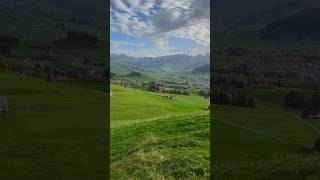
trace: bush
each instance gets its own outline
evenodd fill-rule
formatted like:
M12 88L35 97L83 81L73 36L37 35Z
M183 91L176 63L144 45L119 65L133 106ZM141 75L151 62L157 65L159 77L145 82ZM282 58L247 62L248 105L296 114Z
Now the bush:
M214 91L212 92L213 104L226 105L238 106L243 107L252 107L252 108L256 106L254 98L247 96L247 94L238 92L235 92L231 95L230 93L219 90L218 91Z
M304 95L300 92L294 91L289 91L285 98L285 104L287 107L298 108L302 108L304 107L305 99Z
M313 149L319 152L320 152L320 137L314 144Z
M19 39L15 38L16 37L12 37L1 35L0 36L0 54L8 54L15 46L19 44Z

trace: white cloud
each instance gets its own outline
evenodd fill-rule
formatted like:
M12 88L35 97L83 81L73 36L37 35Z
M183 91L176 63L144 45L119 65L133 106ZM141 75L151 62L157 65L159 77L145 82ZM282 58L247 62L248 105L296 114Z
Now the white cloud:
M201 22L196 25L192 25L177 29L170 32L168 34L174 37L189 39L193 40L198 43L208 47L209 45L210 47L210 26L208 21L207 23L205 19L201 24Z
M111 6L116 10L129 13L132 12L131 10L123 0L112 0L111 2Z
M210 45L210 0L132 0L111 0L111 32L119 32L134 36L146 36L151 38L154 46L158 47L162 51L169 51L173 49L169 46L168 39L172 37L190 39L197 43L207 47Z
M149 45L155 48L158 48L161 54L165 54L170 52L171 51L175 50L175 48L174 47L170 47L169 45L168 38L164 36L160 37L153 37L152 40L152 44Z

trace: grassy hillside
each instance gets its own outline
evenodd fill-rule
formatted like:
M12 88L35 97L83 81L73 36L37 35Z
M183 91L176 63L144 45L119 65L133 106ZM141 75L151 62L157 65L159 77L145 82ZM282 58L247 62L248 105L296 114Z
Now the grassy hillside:
M0 49L7 49L10 44L9 50L0 50L0 96L6 96L9 102L9 114L0 117L0 169L0 179L14 180L19 179L41 179L45 180L58 179L84 179L106 179L106 131L106 120L108 104L105 90L106 86L103 72L105 68L105 40L106 36L105 29L105 1L99 0L93 2L82 0L17 0L13 1L3 0L0 4L0 22L3 28L0 29ZM87 42L91 38L94 45L90 50ZM61 47L55 41L66 43L68 47ZM70 42L70 37L73 37L73 42ZM74 36L69 36L72 31Z
M107 104L105 104L106 94L100 91L78 88L58 83L50 83L40 80L25 77L9 72L0 71L0 95L5 95L9 102L9 114L0 117L0 141L2 145L0 148L0 179L41 179L45 180L58 179L105 179L105 166L106 139L105 134L106 130L105 126L106 120L105 120Z
M262 11L252 15L247 18L246 18L241 22L233 26L240 28L238 29L239 31L242 27L245 28L241 30L257 30L262 28L268 24L280 19L284 17L286 17L298 12L311 8L316 7L318 7L320 3L318 1L308 0L293 0L279 1L275 4L269 8L266 9Z
M294 38L298 40L304 40L308 37L312 39L318 36L314 35L310 37L310 34L315 33L319 33L320 29L319 22L320 12L319 14L320 7L315 7L317 8L313 8L302 11L287 17L274 22L270 24L263 29L263 34L264 38L269 39L276 39L281 37L290 35Z
M207 109L208 101L198 96L178 96L173 100L165 99L158 94L130 88L125 88L114 85L111 85L112 96L111 99L111 165L112 179L126 179L130 178L135 179L147 178L152 179L207 179L209 175L210 144L209 141L209 113Z
M214 110L215 118L215 124L214 131L215 137L214 146L215 170L215 176L221 179L275 179L292 179L319 178L320 174L316 170L320 165L318 161L320 157L317 154L309 153L312 146L315 141L320 135L312 127L309 122L299 117L297 112L283 107L282 103L286 90L281 89L277 90L256 90L248 92L257 99L257 108L246 108L226 106L215 106ZM317 123L312 126L316 127Z
M235 29L235 25L236 25L240 22L242 22L247 19L247 18L257 14L258 13L270 8L280 3L289 2L294 0L271 0L265 1L245 0L241 1L233 0L214 0L212 1L213 5L213 9L211 11L215 17L214 21L216 28L213 30L216 32L222 32L231 31ZM229 5L232 4L232 6Z
M111 114L112 120L111 125L115 125L120 123L123 121L131 121L137 119L156 118L154 117L173 115L190 113L194 113L203 111L207 109L208 101L198 96L193 95L189 96L177 96L175 100L169 100L162 97L157 93L148 92L140 90L125 88L115 85L111 85L112 96L111 99ZM122 113L124 109L127 113Z

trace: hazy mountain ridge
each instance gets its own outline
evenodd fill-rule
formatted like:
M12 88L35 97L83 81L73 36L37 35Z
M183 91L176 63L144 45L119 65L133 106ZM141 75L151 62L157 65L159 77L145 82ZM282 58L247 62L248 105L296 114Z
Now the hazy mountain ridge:
M224 32L233 31L236 24L241 22L250 17L258 13L266 10L279 3L294 1L292 0L270 0L266 1L250 0L214 0L212 1L213 5L213 9L210 10L213 15L214 28L213 30L215 33L220 32Z
M192 56L186 55L172 55L157 57L141 57L137 58L124 55L111 54L110 59L111 66L112 64L123 65L128 65L139 68L157 68L168 67L177 70L192 70L199 67L209 63L210 58L209 54L205 55Z
M106 1L102 0L89 1L87 0L27 0L29 1L23 0L2 0L0 3L0 7L8 9L17 11L18 10L32 12L38 12L57 14L67 16L71 16L89 19L98 19L100 20L105 19L106 13Z
M13 0L15 1L7 0L0 0L0 21L1 23L0 34L15 37L24 40L41 40L51 41L60 39L66 37L68 31L74 30L97 36L101 39L105 39L106 35L106 16L105 1L101 0L92 1L82 0Z
M320 6L313 8L304 10L287 17L278 20L268 25L262 30L263 36L264 38L269 39L276 39L282 37L280 36L295 35L297 40L302 40L307 37L310 36L318 36L315 34L320 33Z
M199 67L193 69L192 72L194 74L199 74L210 73L210 64L206 64L204 65L203 65Z
M222 7L218 6L216 14L221 14L215 18L218 19L225 19L229 17L235 18L230 23L226 22L222 24L216 24L219 28L212 34L216 40L216 44L227 46L238 44L245 44L250 48L252 44L256 43L267 48L271 46L263 43L277 42L283 44L291 44L294 42L301 42L299 45L295 44L296 47L302 45L310 47L317 46L318 42L320 39L320 29L319 25L320 13L320 1L308 0L284 0L260 1L269 6L263 7L259 5L259 11L254 8L257 4L249 0L244 0L243 3L247 5L247 7L238 5L236 12L232 12L231 8L227 8L226 2L221 2L221 0L215 0L223 5ZM221 13L224 8L226 12L230 12L231 15ZM234 0L225 0L230 3ZM235 16L239 14L239 18Z
M232 27L244 30L246 29L249 30L258 30L273 22L286 17L293 15L302 11L314 8L320 6L320 1L308 0L292 0L294 1L282 2L278 3L274 5L270 8L268 8L262 11L252 15L240 22L236 24Z
M241 31L256 31L260 30L269 24L282 18L284 18L305 10L320 6L320 1L312 0L271 0L267 1L245 0L240 1L234 0L213 0L213 10L211 10L213 14L215 27L214 30L215 33Z

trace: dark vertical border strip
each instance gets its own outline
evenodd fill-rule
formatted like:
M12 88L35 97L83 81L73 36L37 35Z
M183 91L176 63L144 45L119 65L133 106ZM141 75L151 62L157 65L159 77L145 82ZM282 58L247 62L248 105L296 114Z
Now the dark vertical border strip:
M106 5L105 3L106 11L106 36L106 61L105 59L106 67L106 74L107 80L106 78L107 88L107 95L106 93L107 99L107 112L106 134L106 170L107 168L106 175L106 179L109 180L110 178L110 1L108 0L106 0Z
M212 74L214 69L213 62L213 56L214 51L213 44L213 35L212 37L213 31L213 19L214 21L213 12L213 5L214 0L212 0L210 1L210 179L214 178L213 174L214 170L214 155L213 157L214 151L214 130L214 126L213 115L214 117L213 110L213 103L212 95L211 93L213 92L212 89L212 81L211 81L213 74Z

